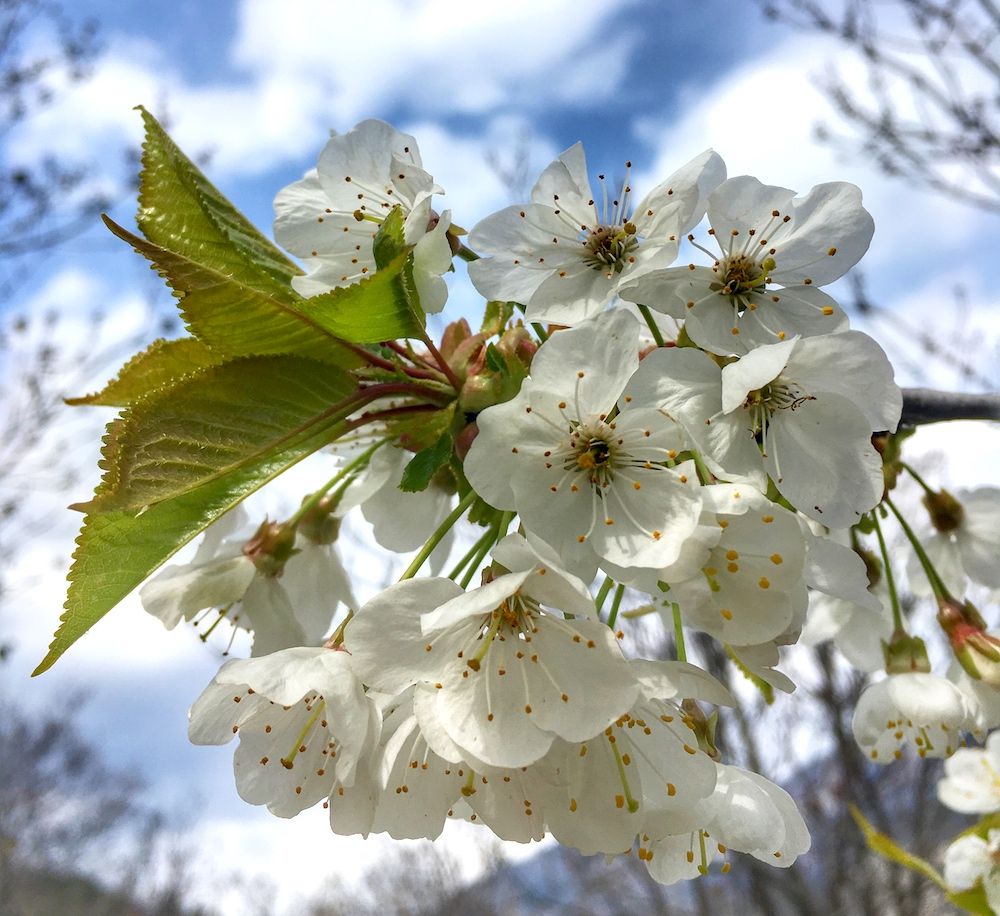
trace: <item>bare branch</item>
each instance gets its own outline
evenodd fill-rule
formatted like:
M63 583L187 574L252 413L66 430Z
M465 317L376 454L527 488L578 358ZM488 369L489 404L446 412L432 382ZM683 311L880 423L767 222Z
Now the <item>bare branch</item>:
M901 425L914 426L950 420L987 420L1000 421L1000 394L994 393L978 394L947 392L924 388L904 388L903 393L903 408Z

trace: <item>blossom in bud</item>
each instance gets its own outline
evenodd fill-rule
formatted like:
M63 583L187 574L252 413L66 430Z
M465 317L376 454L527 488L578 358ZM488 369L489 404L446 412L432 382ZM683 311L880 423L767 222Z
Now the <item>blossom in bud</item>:
M477 413L490 406L508 401L518 393L530 367L537 345L523 326L515 326L505 330L496 345L478 344L474 359L461 368L464 383L459 394L459 404L466 412Z
M966 814L987 814L1000 810L1000 732L994 732L989 736L985 748L961 748L944 763L944 777L938 782L937 793L941 803L958 812Z
M573 326L597 314L612 300L621 284L654 267L670 263L677 254L679 237L699 222L703 214L706 194L725 178L725 165L711 149L700 155L636 202L630 185L630 162L619 194L609 193L602 174L600 195L592 192L582 145L578 142L547 167L533 188L530 203L513 206L484 218L470 233L470 246L485 257L468 265L470 276L477 289L488 299L524 303L528 320Z
M861 192L856 186L841 181L819 185L800 198L788 189L766 186L751 176L740 176L721 183L708 197L709 233L721 251L717 255L687 236L695 246L714 260L710 268L693 264L653 271L625 284L620 294L627 300L644 304L684 321L688 336L698 345L716 354L745 353L757 346L771 344L797 336L806 337L846 330L847 316L830 296L818 288L842 277L866 252L875 229L872 217L861 205Z
M986 632L986 623L971 602L958 602L952 599L942 598L939 603L938 621L947 635L956 659L970 676L1000 689L1000 639Z
M853 718L854 737L861 749L875 762L885 764L901 757L904 744L911 742L920 757L949 757L960 746L961 732L975 727L969 704L961 691L950 681L929 673L911 672L891 675L883 680L868 686L859 699Z
M242 798L252 804L266 804L271 812L282 817L291 817L329 795L334 784L351 785L372 723L372 714L361 683L355 676L347 653L325 648L290 648L259 658L227 661L196 701L190 711L189 737L194 744L225 744L237 735L240 739L234 761L237 788Z
M988 904L994 913L1000 912L1000 829L990 829L985 839L977 834L963 835L949 846L945 853L944 878L947 885L954 893L970 890L978 885L982 886Z
M996 561L1000 552L1000 487L979 487L971 490L958 490L954 496L945 490L924 496L932 526L929 530L918 531L925 552L947 588L955 594L964 594L967 578L991 588L1000 588L1000 564ZM931 595L931 588L916 556L911 554L907 570L911 590L920 597Z

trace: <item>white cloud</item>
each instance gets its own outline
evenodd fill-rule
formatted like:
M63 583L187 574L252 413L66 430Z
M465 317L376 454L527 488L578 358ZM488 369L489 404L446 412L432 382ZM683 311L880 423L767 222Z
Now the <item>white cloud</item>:
M15 161L34 161L44 153L91 161L95 150L140 140L140 123L132 108L141 103L156 112L166 103L172 136L190 153L213 152L212 170L215 175L252 176L320 149L329 127L344 130L360 119L403 110L416 117L467 114L489 120L516 113L537 113L555 105L597 104L613 98L624 78L631 42L628 31L619 29L610 40L602 40L601 29L616 9L561 0L539 6L529 0L513 0L504 4L393 0L356 4L309 0L291 7L262 0L243 0L229 54L240 79L193 84L185 80L154 44L128 36L115 36L85 82L61 86L52 104L34 114L7 137L6 156ZM460 131L437 129L460 146Z
M914 189L910 183L886 178L873 163L855 155L847 159L831 147L817 143L812 132L818 120L837 121L829 102L814 82L821 64L838 53L838 45L816 38L798 36L724 73L713 86L684 88L681 115L667 119L656 115L636 118L634 131L657 150L652 167L645 173L661 179L703 149L714 146L727 162L730 176L752 174L765 183L792 188L803 193L815 184L835 180L852 181L863 189L864 202L876 221L876 234L864 264L867 270L909 270L917 266L930 270L969 257L972 241L989 219L941 195ZM841 54L836 61L846 83L863 94L865 75L860 63Z

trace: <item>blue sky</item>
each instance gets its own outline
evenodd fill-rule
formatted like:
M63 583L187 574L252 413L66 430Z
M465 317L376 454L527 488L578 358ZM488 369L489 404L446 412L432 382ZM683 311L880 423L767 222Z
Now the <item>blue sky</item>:
M173 134L187 151L211 153L207 173L252 219L269 231L273 195L314 163L329 128L345 130L364 117L382 117L417 135L425 165L446 189L456 222L466 226L509 202L507 192L485 161L489 152L508 159L527 135L534 174L575 140L583 140L592 170L614 173L632 158L640 192L710 145L720 150L733 175L746 173L802 191L821 181L845 179L859 183L878 226L866 267L874 296L916 324L951 336L959 319L950 311L951 289L960 282L969 290L968 327L996 344L999 302L981 239L995 237L996 220L879 175L870 164L814 145L811 125L828 111L813 82L837 48L764 22L753 4L724 2L583 4L566 0L483 3L389 0L350 4L334 0L121 3L110 0L76 0L72 15L99 19L106 46L89 81L66 91L51 107L4 138L0 156L30 162L47 151L88 161L109 184L121 177L120 150L140 137L136 103L168 116ZM0 681L29 706L53 708L77 685L93 695L82 709L66 708L115 763L139 769L151 782L150 800L201 816L194 834L231 868L272 869L287 902L327 870L331 853L372 858L376 846L330 838L320 815L285 824L240 803L231 782L231 750L192 748L186 743L186 708L217 668L218 658L185 630L167 634L132 601L115 611L43 678L27 683L26 675L41 656L62 605L62 577L48 571L53 550L67 556L77 519L61 507L87 492L43 494L39 484L38 511L52 513L52 533L26 548L22 593L5 614L17 648ZM151 282L140 259L95 226L94 231L39 260L11 310L57 308L71 318L98 305L113 311L121 328L136 326ZM902 342L902 380L956 385L955 374L910 359ZM72 419L82 461L93 465L100 420L96 412ZM967 424L951 438L1000 455L1000 435ZM968 449L952 463L956 478L989 464ZM454 279L452 308L473 308L469 287L460 274ZM864 76L857 62L841 56L844 75L860 87ZM135 202L123 199L112 216L128 225ZM929 434L924 449L943 447Z

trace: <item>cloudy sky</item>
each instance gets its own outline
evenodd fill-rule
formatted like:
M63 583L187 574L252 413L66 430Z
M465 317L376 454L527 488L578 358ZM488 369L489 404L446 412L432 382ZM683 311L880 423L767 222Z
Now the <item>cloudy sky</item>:
M3 137L0 153L7 162L32 162L51 154L86 164L101 187L120 187L124 150L140 140L137 103L166 120L175 139L190 153L207 157L206 173L250 218L269 231L273 194L313 165L330 128L344 131L363 118L380 117L417 136L425 166L445 189L456 222L467 227L511 200L491 160L510 165L524 151L533 176L561 150L582 139L592 170L620 175L626 158L634 162L639 193L709 146L719 150L733 175L746 174L801 191L826 180L857 182L878 226L865 266L871 294L898 318L866 327L890 350L903 383L968 384L947 362L928 361L914 342L917 332L929 333L973 359L995 359L1000 303L989 251L997 219L877 174L870 163L815 144L812 128L831 111L815 84L838 49L825 41L765 22L750 3L669 4L518 0L472 3L449 0L289 0L150 1L75 0L72 15L97 18L105 46L88 81L59 89L52 104ZM372 859L378 846L330 837L320 811L284 823L240 803L231 782L231 749L192 748L186 743L186 708L217 668L218 659L187 630L166 634L131 601L111 614L42 679L27 681L56 623L64 584L50 557L66 558L77 519L61 507L87 494L80 492L35 495L49 533L26 547L2 627L15 641L15 652L0 674L5 688L31 709L57 708L73 687L85 686L90 702L67 710L114 763L140 771L151 783L150 800L191 816L195 840L212 850L212 867L266 873L279 885L284 906L324 879L335 856L351 862ZM96 228L32 264L9 312L60 311L70 338L83 332L79 317L99 307L114 317L110 334L141 331L150 274L136 256ZM951 447L953 477L997 475L1000 434L966 423L946 438L928 431L917 447L925 451ZM66 418L84 461L96 454L95 416ZM449 315L477 308L462 272L454 278ZM841 53L842 75L863 90L863 68ZM123 194L111 215L128 226L135 204ZM383 571L370 556L364 562L372 588ZM959 286L968 304L961 314L952 305Z

